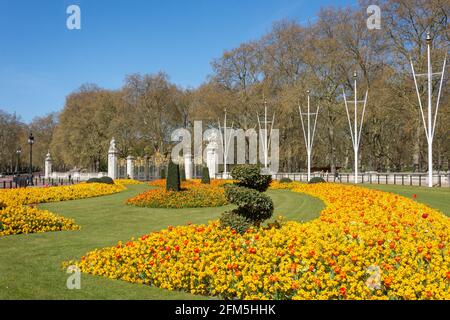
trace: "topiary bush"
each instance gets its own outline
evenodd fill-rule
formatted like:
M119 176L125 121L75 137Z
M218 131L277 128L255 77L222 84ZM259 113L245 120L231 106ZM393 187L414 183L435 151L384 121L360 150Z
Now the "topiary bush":
M112 178L105 176L104 177L98 178L91 178L86 181L86 183L97 183L110 184L114 184L114 182Z
M254 189L258 191L263 192L267 190L272 180L271 175L262 175L260 171L260 167L257 165L246 164L244 165L237 165L233 167L231 171L231 175L233 179L237 180L236 185L247 188Z
M251 221L247 219L243 216L235 212L231 211L231 212L223 212L219 220L222 227L229 227L239 233L242 234L253 225Z
M222 215L220 221L221 227L230 227L241 233L245 232L250 226L259 227L262 222L272 216L274 208L273 203L269 196L263 193L269 186L272 180L271 176L261 175L259 166L255 165L240 165L234 167L231 171L232 177L237 180L234 184L225 186L225 195L229 203L237 205L237 209Z
M111 178L107 176L102 176L104 177L99 178L100 183L110 184L114 184L114 180Z
M291 179L287 177L282 177L284 178L280 179L280 183L291 183L292 181Z
M166 188L167 191L180 191L180 174L179 165L176 164L171 161L170 160L167 171Z
M162 168L160 172L160 178L162 179L166 179L166 173L164 168Z
M98 178L91 178L87 180L86 183L101 183L100 179Z
M256 190L248 188L235 186L227 186L225 189L225 196L229 202L238 206L238 208L232 211L253 222L257 226L259 226L261 222L271 217L273 213L274 207L273 203L269 196Z
M186 181L186 176L184 168L180 168L180 180L182 181Z
M209 170L207 166L204 166L202 169L202 176L201 183L206 184L210 184L210 179Z
M324 183L326 182L323 178L319 177L313 177L313 179L312 177L308 183L309 184Z

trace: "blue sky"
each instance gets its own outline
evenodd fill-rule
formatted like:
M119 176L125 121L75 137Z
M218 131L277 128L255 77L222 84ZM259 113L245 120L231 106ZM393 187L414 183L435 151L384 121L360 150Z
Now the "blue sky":
M125 75L135 73L154 73L162 70L168 74L172 82L185 88L199 86L211 72L210 63L212 59L220 57L224 50L231 49L246 41L257 39L270 30L273 23L285 18L305 22L315 17L321 6L343 6L356 4L356 0L222 0L77 0L0 0L0 109L20 115L24 121L30 121L34 117L61 110L67 95L85 83L94 83L104 88L115 89L122 86ZM81 7L81 30L67 30L66 25L66 9L71 3Z

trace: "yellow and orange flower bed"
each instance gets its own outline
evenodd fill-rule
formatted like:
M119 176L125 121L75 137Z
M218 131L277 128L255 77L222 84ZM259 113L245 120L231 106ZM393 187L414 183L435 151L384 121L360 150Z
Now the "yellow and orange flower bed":
M66 230L77 230L79 228L72 219L68 219L54 214L46 210L41 210L35 207L29 206L41 203L53 202L87 198L111 194L124 190L126 188L121 184L116 184L112 185L97 183L89 184L85 183L75 185L40 188L24 188L0 190L0 203L3 203L4 208L0 210L0 236L25 233L31 233Z
M290 186L294 192L303 192L321 199L327 204L320 218L306 223L288 222L277 228L253 230L241 235L229 229L220 229L217 221L204 225L193 225L173 227L146 235L125 243L120 242L115 246L89 252L77 262L68 262L78 265L83 272L131 282L152 285L171 290L183 290L196 294L243 299L450 299L450 220L441 213L417 202L394 194L357 187L334 184L303 185L294 182ZM274 183L273 188L285 187Z
M136 185L143 184L142 182L137 180L131 179L115 179L114 182L115 184L124 185L124 186L129 185Z
M181 183L182 191L177 192L165 190L165 180L155 180L149 185L159 187L156 189L150 190L128 200L127 204L144 207L159 208L185 208L208 207L214 207L226 205L227 203L225 196L223 185L230 181L224 180L212 180L210 184L203 184L198 180L189 180Z

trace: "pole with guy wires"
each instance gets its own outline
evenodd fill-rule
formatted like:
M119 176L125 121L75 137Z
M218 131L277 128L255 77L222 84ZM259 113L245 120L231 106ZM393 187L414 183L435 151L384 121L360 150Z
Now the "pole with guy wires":
M224 179L228 179L229 173L228 175L227 166L227 160L232 136L231 132L227 132L227 128L231 131L233 127L233 122L231 128L227 127L227 111L225 108L224 113L224 126L221 128L220 120L218 121L220 138L221 138L222 147L223 155L223 160L224 168L223 177ZM223 129L223 133L222 135L222 130Z
M259 131L259 137L261 142L262 140L262 148L264 160L264 169L267 173L268 169L268 153L271 146L270 147L270 142L269 137L273 136L272 135L273 128L275 117L275 113L273 114L272 121L268 121L267 118L267 101L264 97L264 116L263 120L260 120L260 117L258 113L257 115ZM270 125L270 132L268 132L268 125ZM263 123L264 127L264 129L262 129L261 122Z
M423 122L428 146L428 186L433 188L433 168L432 147L435 131L436 123L440 100L442 87L446 65L446 56L443 65L442 72L434 73L432 72L431 53L431 49L432 39L430 33L427 33L426 43L427 41L427 62L428 72L423 74L416 74L412 60L410 60L414 81L419 103L419 105ZM428 104L427 120L426 122L423 107L417 82L417 76L427 76ZM436 105L433 117L432 96L432 82L435 75L441 76Z
M319 107L318 105L315 113L311 113L310 102L310 92L308 89L307 94L308 94L307 99L307 112L303 114L300 104L298 105L301 123L304 137L307 154L307 171L308 181L312 180L311 179L311 157L313 144L314 140L315 132L319 111ZM307 128L305 131L305 126L303 118L305 115L307 119ZM311 121L311 116L314 116L314 122ZM311 123L313 127L311 133Z
M365 96L364 100L357 100L357 74L355 70L354 75L354 101L348 101L346 97L345 90L343 90L343 94L345 105L347 115L354 153L354 183L356 184L359 182L358 177L358 165L359 149L360 145L362 128L364 119L365 111L367 102L368 90L366 90ZM354 103L354 118L353 129L350 117L348 105L350 103ZM359 125L358 124L358 104L363 104L363 108Z

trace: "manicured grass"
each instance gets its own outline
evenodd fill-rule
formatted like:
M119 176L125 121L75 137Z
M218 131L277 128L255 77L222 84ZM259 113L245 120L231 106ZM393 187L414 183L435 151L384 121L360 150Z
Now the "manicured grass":
M414 194L417 196L416 201L421 202L428 205L433 208L437 209L444 213L445 215L450 216L450 188L438 188L416 187L408 186L386 185L378 185L368 184L363 187L380 190L382 191L395 193L411 199Z
M124 205L125 200L148 189L145 185L128 186L128 190L114 195L88 199L46 204L39 206L66 217L72 218L83 228L78 231L55 232L38 234L6 236L0 238L0 299L204 299L205 297L197 296L182 292L174 292L148 286L138 285L116 280L81 274L81 290L70 290L66 288L66 281L68 276L60 266L63 261L77 259L90 250L116 244L118 240L125 240L165 228L170 225L180 225L188 223L203 223L218 218L221 212L231 209L231 206L211 208L187 209L163 209L143 208ZM284 190L270 190L269 193L275 204L275 217L281 214L290 220L305 221L316 218L323 207L323 203L318 199Z

